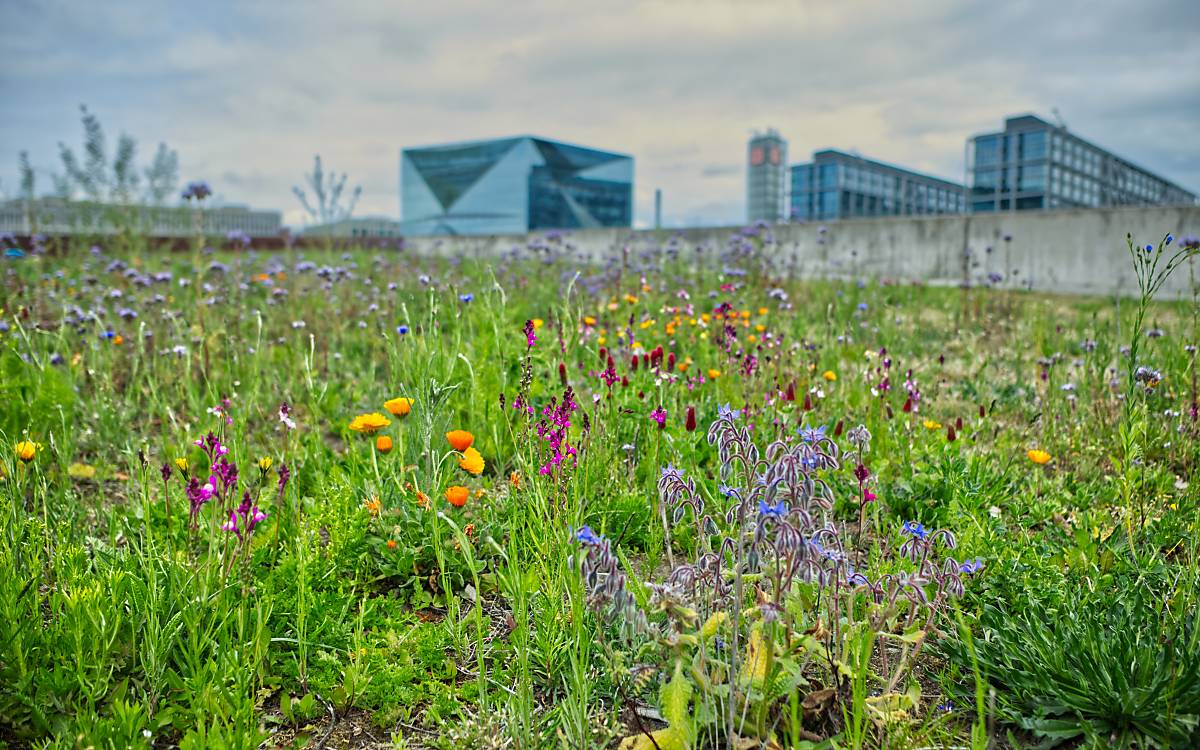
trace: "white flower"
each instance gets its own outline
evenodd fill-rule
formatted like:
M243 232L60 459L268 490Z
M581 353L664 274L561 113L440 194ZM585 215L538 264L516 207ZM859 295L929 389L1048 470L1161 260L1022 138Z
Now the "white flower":
M1001 509L994 505L988 508L988 514L993 518L999 518L1001 514Z

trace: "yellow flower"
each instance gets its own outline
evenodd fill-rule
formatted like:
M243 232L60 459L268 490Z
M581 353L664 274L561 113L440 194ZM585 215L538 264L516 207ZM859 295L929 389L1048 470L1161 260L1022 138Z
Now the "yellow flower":
M827 370L822 373L822 377L827 381L831 382L835 382L837 379L837 374L831 370Z
M532 322L535 329L540 329L544 325L544 321L539 318L532 318Z
M1049 462L1052 458L1048 452L1038 449L1032 449L1026 452L1029 459L1036 464L1043 465Z
M584 324L588 326L595 326L597 320L592 316L585 316L583 319Z
M393 416L400 417L405 417L410 413L413 399L402 397L396 397L385 402L384 406Z
M257 465L261 472L265 474L270 470L273 463L271 457L263 457L259 459L259 460Z
M939 422L930 419L926 419L923 421L923 425L926 429L933 430L939 430L942 426Z
M463 456L459 461L459 466L469 473L477 475L481 473L485 467L485 462L481 454L474 447L468 447L463 452Z
M378 413L361 414L354 418L349 425L349 429L362 434L371 435L386 427L391 423L389 419Z
M381 510L381 502L378 497L374 497L365 501L364 502L364 508L374 517L379 517Z
M184 457L180 457L175 459L174 463L176 467L185 478L189 475L190 468L188 460Z
M717 369L711 368L707 370L707 375L709 379L715 379L721 376L721 372Z
M33 460L36 454L38 448L37 444L30 441L19 441L15 447L15 451L18 458L23 462L27 463Z

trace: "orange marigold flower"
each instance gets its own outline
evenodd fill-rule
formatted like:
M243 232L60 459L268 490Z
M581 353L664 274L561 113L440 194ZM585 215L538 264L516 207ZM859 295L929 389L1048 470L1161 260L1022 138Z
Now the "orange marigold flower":
M1036 464L1043 465L1049 462L1053 457L1046 451L1038 449L1032 449L1026 452L1029 459Z
M520 476L518 472L514 471L510 475L509 480L512 486L519 489L521 482Z
M364 434L371 435L381 430L391 424L390 420L378 413L371 413L357 416L350 422L349 427L350 430Z
M119 346L123 344L124 340L121 335L116 335L112 340L114 345Z
M390 550L395 550L397 547L397 542L393 539L389 539L387 542L387 548Z
M448 488L445 492L445 496L448 502L455 507L461 507L466 504L470 494L469 490L465 487L456 485Z
M470 448L474 441L474 437L470 432L459 429L446 433L446 438L455 451L464 452Z
M384 435L376 437L376 449L382 454L388 454L393 448L393 442L391 437Z
M463 453L463 457L459 461L459 466L470 474L478 475L485 469L485 462L482 456L477 450L472 447L468 447Z
M417 502L418 506L424 509L428 509L430 506L430 502L428 497L424 493L417 489L416 494Z
M413 398L398 397L386 401L384 405L387 410L394 416L402 418L410 414L413 402Z
M365 501L364 502L364 507L372 516L379 517L381 510L381 502L378 497L374 497Z

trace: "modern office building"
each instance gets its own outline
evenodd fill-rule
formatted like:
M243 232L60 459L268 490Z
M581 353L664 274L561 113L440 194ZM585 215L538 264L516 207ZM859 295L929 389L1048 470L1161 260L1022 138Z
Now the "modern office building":
M962 213L964 209L963 185L943 179L911 171L837 150L822 150L814 153L811 162L794 165L791 169L790 215L795 220L827 220L861 217Z
M747 188L747 218L750 223L761 221L771 223L780 221L786 217L787 187L787 143L775 129L769 129L764 133L756 133L750 140L748 146Z
M524 233L534 230L632 226L634 160L629 156L527 136L406 149L400 155L401 228L405 235L458 235Z
M281 213L277 211L260 211L237 205L197 208L189 207L125 205L66 200L58 198L40 198L32 200L13 200L0 203L0 232L18 235L40 234L57 236L72 235L109 235L124 231L134 231L151 237L189 237L199 231L210 237L239 233L254 238L277 238L281 231Z
M1033 115L1006 118L1004 131L975 136L968 141L967 163L969 167L970 210L976 212L1140 205L1183 205L1197 202L1194 194L1067 131L1065 127L1052 124Z

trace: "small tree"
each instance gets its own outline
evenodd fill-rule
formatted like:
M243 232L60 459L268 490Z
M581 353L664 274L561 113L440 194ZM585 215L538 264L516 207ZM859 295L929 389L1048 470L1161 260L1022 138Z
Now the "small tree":
M310 217L318 224L327 224L339 221L351 216L362 191L361 186L355 186L347 200L346 204L342 206L343 194L348 177L345 173L338 175L332 172L328 173L324 172L320 155L315 155L313 172L303 175L316 201L310 202L307 192L299 186L294 186L292 190Z

